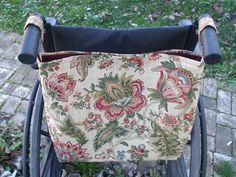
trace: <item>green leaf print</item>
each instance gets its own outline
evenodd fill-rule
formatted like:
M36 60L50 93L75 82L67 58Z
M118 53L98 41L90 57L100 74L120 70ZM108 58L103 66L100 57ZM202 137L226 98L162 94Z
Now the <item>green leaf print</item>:
M115 137L120 138L118 137L124 136L129 132L123 128L118 126L119 122L116 120L114 121L112 121L105 125L105 127L97 132L97 135L95 136L94 143L94 149L97 150L105 144L112 141L113 138Z
M81 146L85 144L88 140L86 139L86 135L83 131L79 129L70 117L69 116L62 122L62 126L60 126L60 130L64 133L76 139L76 141L80 143L81 145Z
M175 64L172 60L168 60L170 61L161 62L162 66L170 70L170 71L173 70L174 70L175 66Z
M179 148L178 146L180 145L179 138L177 135L172 132L169 132L169 130L161 128L161 127L154 122L152 121L151 125L153 129L151 134L150 137L150 142L149 142L151 145L156 147L156 150L161 152L163 154L161 155L170 156L174 156L178 154L179 152Z

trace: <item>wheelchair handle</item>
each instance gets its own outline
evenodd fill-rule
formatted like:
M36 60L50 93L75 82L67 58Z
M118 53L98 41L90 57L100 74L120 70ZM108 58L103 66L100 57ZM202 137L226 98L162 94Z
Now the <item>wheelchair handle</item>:
M38 57L39 44L42 33L43 33L39 27L33 24L28 24L25 28L20 51L18 55L18 57L19 61L25 64L34 64L36 61L37 55ZM39 17L42 19L43 23L45 23L45 20L43 16L42 16L38 13L34 13L31 15Z
M34 64L38 55L39 46L39 42L42 34L40 33L43 33L38 26L37 26L33 24L28 24L25 29L21 47L18 57L19 61L20 61L25 64ZM199 36L202 47L204 60L206 64L214 64L220 61L221 57L221 53L216 31L212 26L205 26L200 32ZM32 15L40 17L43 21L44 25L46 22L45 18L38 13L33 13ZM207 14L203 14L198 18L198 22L203 18L207 17L211 17Z
M205 63L210 64L215 64L219 62L221 58L221 52L215 28L209 25L207 26L206 26L198 33L200 33L199 36L202 47L203 55ZM204 18L208 17L211 18L208 14L203 14L198 18L198 22Z

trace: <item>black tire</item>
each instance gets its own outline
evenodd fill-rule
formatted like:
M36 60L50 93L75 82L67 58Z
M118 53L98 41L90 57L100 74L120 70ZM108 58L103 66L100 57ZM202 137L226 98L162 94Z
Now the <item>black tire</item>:
M30 159L29 160L30 148L30 131L31 127L32 115L34 109L35 103L34 105L36 96L39 86L39 81L37 80L35 84L31 93L30 100L29 98L29 103L27 113L24 125L24 133L23 144L22 161L22 166L23 176L25 177L29 177L30 175L30 169L29 165Z
M23 157L23 173L24 177L34 176L35 177L56 177L61 175L62 171L62 164L58 160L55 153L53 146L50 141L44 149L43 147L44 154L42 160L40 156L42 151L40 145L42 136L49 136L48 132L42 130L43 113L43 109L44 103L42 93L41 86L37 80L32 93L30 100L29 107L25 124L24 130L24 134Z

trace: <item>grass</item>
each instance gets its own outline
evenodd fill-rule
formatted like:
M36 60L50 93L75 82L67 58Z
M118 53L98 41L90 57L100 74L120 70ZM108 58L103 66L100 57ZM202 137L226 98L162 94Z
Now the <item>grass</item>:
M0 0L0 30L11 31L21 33L25 22L29 14L36 11L45 16L55 16L62 24L69 25L79 25L112 28L126 28L140 26L151 26L172 25L176 25L178 20L186 18L192 19L194 21L201 13L209 13L214 19L217 25L219 33L219 39L222 51L222 59L219 64L212 66L207 66L206 73L209 76L217 77L224 80L236 80L236 49L236 42L235 23L231 18L236 16L235 12L236 4L234 0L226 0L222 1L214 0L194 0L190 1L170 0L91 0Z
M22 148L23 136L23 132L22 127L18 127L13 121L9 120L8 122L7 120L5 126L1 121L0 130L0 164L1 168L4 168L4 170L12 171L16 168L15 167L12 162L13 159L14 161L16 157L20 155L20 152Z
M233 167L230 163L226 161L221 161L223 162L220 162L216 169L217 174L218 174L222 177L234 177L236 176L236 172Z
M101 163L89 162L79 162L77 163L73 163L69 165L68 163L67 168L68 173L69 171L69 175L70 173L74 174L78 174L78 172L81 176L82 177L90 177L95 176L101 171L103 167L102 167Z

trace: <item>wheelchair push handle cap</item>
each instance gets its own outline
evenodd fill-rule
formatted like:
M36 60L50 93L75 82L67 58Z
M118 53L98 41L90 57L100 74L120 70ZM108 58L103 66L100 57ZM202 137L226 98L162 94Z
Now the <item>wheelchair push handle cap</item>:
M219 62L221 58L221 52L217 36L217 30L213 20L212 19L208 14L202 14L198 19L199 31L198 31L201 44L202 45L203 55L205 63L210 64L215 64Z

